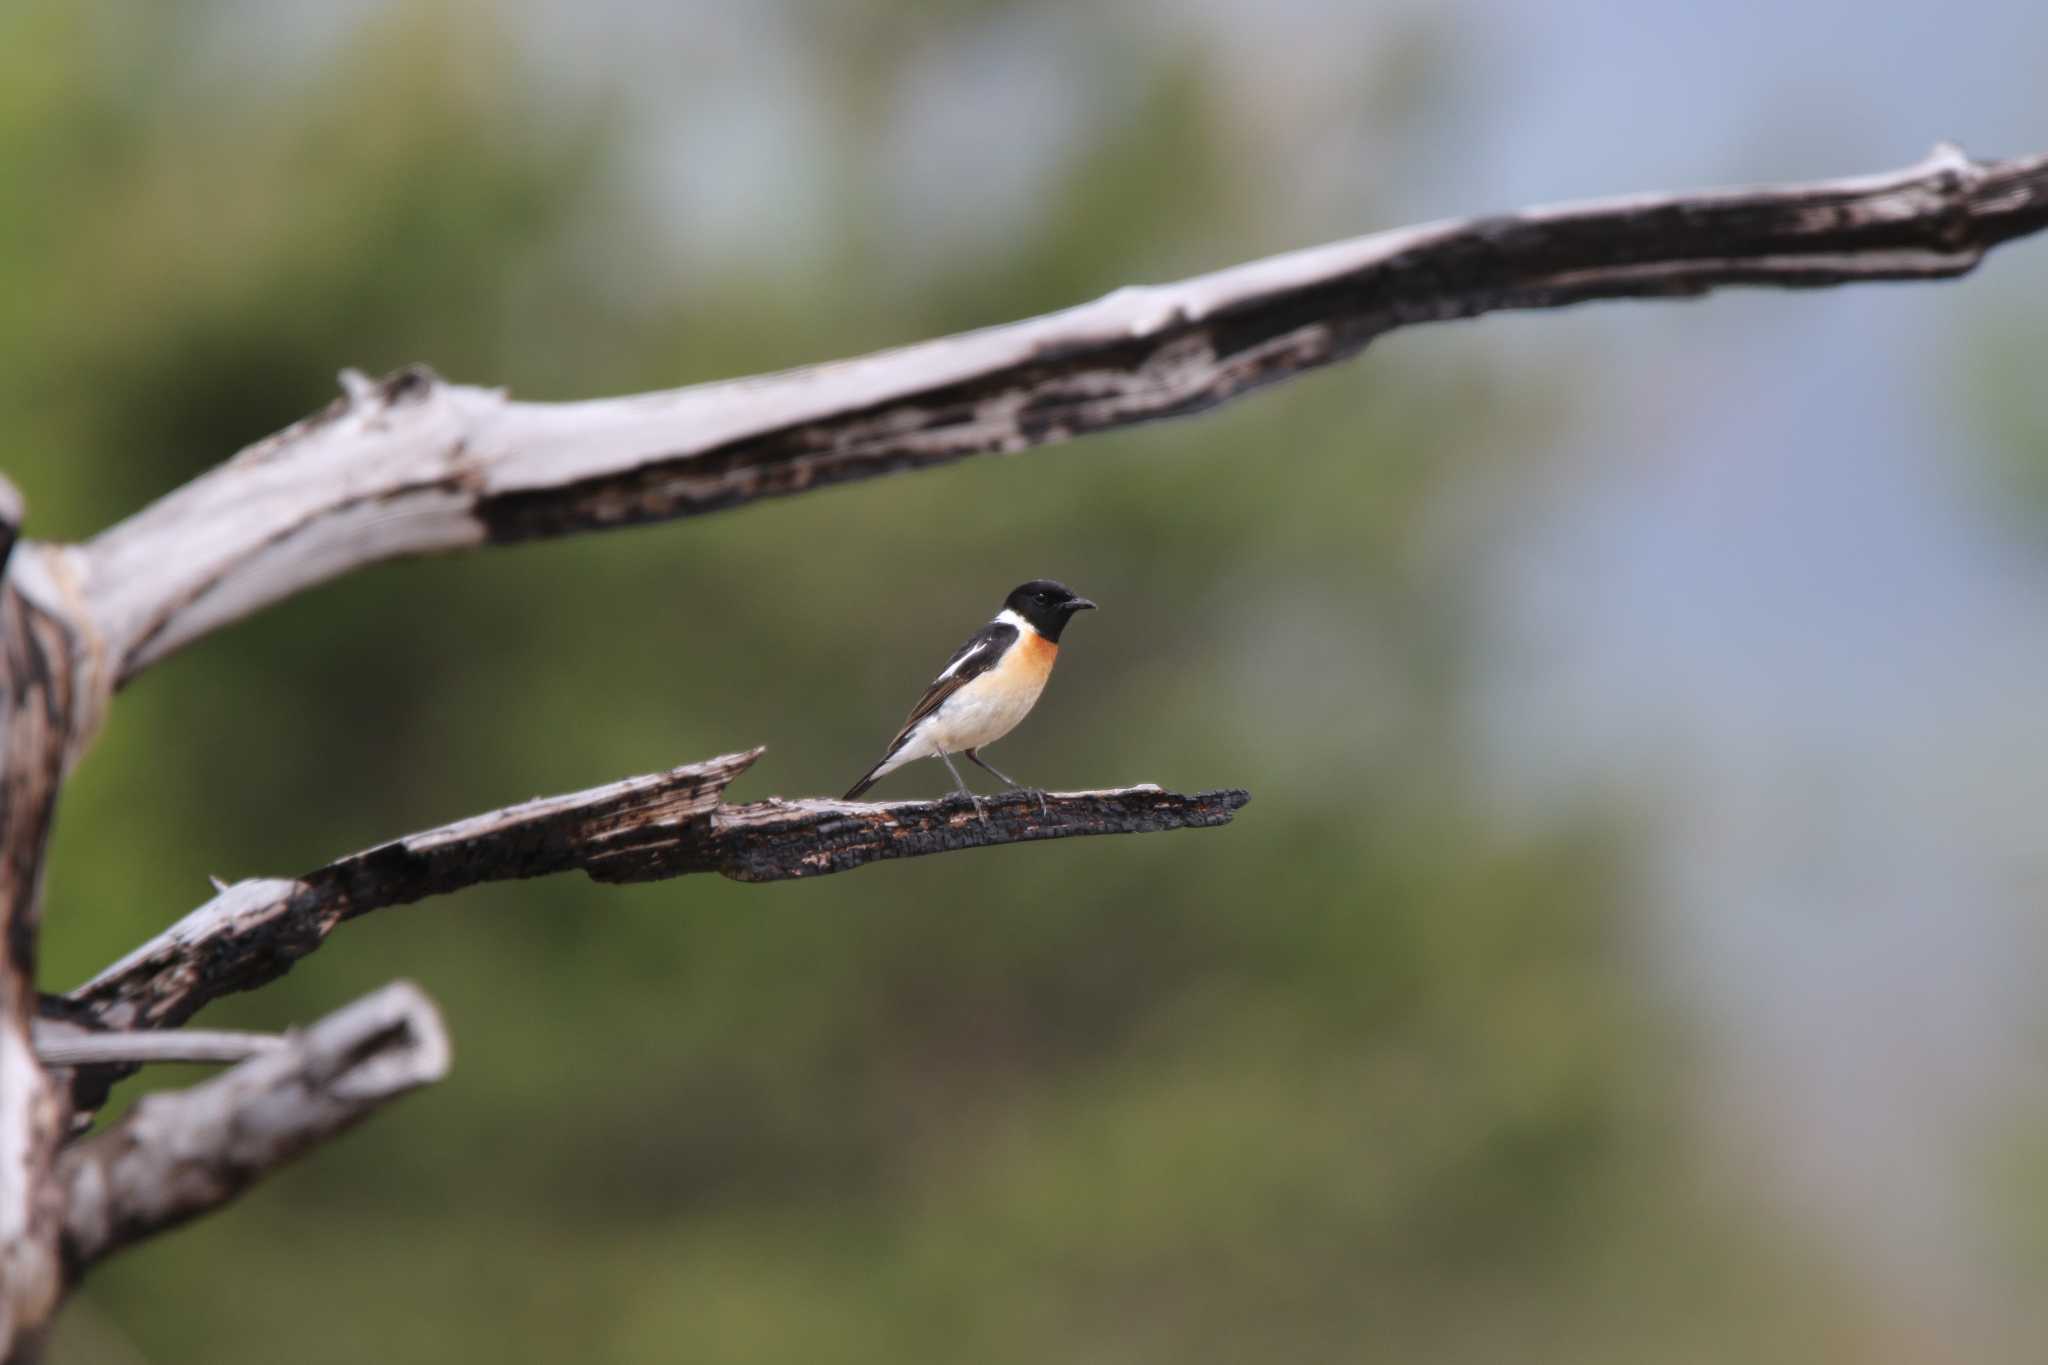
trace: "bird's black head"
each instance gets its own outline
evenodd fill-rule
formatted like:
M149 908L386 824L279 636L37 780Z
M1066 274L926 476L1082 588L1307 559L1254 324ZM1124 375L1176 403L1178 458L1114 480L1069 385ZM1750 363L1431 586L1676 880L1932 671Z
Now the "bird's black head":
M1059 582L1041 579L1025 583L1014 590L1006 599L1005 608L1021 617L1048 640L1056 641L1074 612L1095 608L1097 604L1075 594Z

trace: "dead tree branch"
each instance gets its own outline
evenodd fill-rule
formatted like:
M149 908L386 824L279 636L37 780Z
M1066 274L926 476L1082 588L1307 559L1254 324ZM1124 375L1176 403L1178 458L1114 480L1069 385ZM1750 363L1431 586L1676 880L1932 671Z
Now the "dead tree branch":
M651 851L654 856L619 880L641 880L711 869L740 882L766 882L837 873L875 861L920 856L998 844L1060 838L1212 827L1226 824L1250 799L1241 788L1184 795L1144 785L1120 789L1046 794L1043 811L1035 795L1019 793L984 799L985 822L966 798L870 805L837 801L771 799L742 806L720 808L699 841Z
M536 800L377 846L294 879L261 879L236 883L52 1007L87 1027L126 1029L175 1027L218 996L262 985L317 948L340 923L363 913L491 881L581 869L599 882L642 882L713 870L743 882L835 874L871 862L1005 843L1101 834L1155 832L1222 825L1249 799L1241 790L1185 796L1150 787L1047 795L1045 808L1022 794L985 801L986 822L965 799L878 804L774 799L735 807L721 802L723 789L763 752L757 749L579 792ZM82 1092L80 1104L89 1108L99 1097Z
M213 998L266 984L321 945L339 924L361 914L492 881L530 877L583 868L598 878L612 861L642 855L653 845L681 840L705 823L727 785L759 757L758 748L561 796L541 798L382 844L338 860L296 879L250 879L233 884L65 998L63 1017L95 1027L121 1029L175 1028Z
M355 1123L391 1099L444 1076L450 1052L439 1014L425 995L409 983L397 982L361 999L220 1076L183 1090L149 1094L113 1129L67 1148L57 1161L56 1182L64 1193L62 1243L67 1284L112 1252L220 1206L252 1182Z
M1802 287L1861 281L1947 278L1969 272L1993 246L2048 226L2048 155L1979 164L1949 147L1898 173L1784 186L1635 197L1404 228L1273 257L1166 285L1131 287L1066 311L834 363L657 393L559 404L514 402L498 390L447 383L420 367L374 382L348 374L342 400L259 444L84 545L91 612L116 684L212 629L324 580L385 559L685 516L991 452L1012 452L1147 420L1193 413L1348 356L1393 328L1505 310L1559 307L1594 299L1693 296L1733 284Z
M33 1037L35 1055L44 1067L53 1069L95 1066L136 1066L158 1063L220 1064L240 1062L284 1046L287 1041L279 1035L237 1030L116 1031L96 1032L61 1019L37 1019Z
M421 1021L387 1072L288 1047L148 1110L154 1116L58 1155L68 1092L37 1058L31 1029L42 858L59 789L119 684L210 631L321 582L391 559L672 518L1203 410L1346 357L1399 326L1602 299L1692 296L1735 284L1793 287L1962 276L1996 245L2048 227L2048 155L1979 163L1948 147L1919 164L1884 176L1588 203L1402 229L1256 261L1172 284L1129 288L1062 312L835 363L664 392L559 404L526 403L413 368L376 383L347 373L343 397L79 546L19 541L20 498L0 486L0 1359L32 1354L72 1272L112 1248L218 1203L277 1155L339 1129L375 1099L438 1073L446 1058L437 1026ZM270 980L351 915L492 879L580 868L613 881L713 870L748 881L826 873L873 861L999 842L1222 823L1245 797L1231 791L1186 798L1145 788L1054 797L1046 815L1019 799L993 802L986 826L960 801L863 807L824 801L722 806L722 788L750 757L741 755L495 813L362 853L294 881L243 882L45 1013L79 1029L174 1025L215 995ZM232 1111L258 1116L257 1134L207 1126ZM180 1133L209 1137L188 1161L172 1149ZM76 1070L105 1082L118 1065Z

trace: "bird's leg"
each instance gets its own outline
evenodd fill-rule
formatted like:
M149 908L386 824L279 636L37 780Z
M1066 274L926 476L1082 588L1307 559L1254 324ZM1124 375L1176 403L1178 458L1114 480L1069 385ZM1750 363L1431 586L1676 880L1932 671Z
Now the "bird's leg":
M1050 815L1045 791L1039 789L1027 788L999 770L978 755L978 749L970 748L964 751L971 761L988 771L1014 790L1037 796L1042 815Z
M948 753L941 751L938 755L945 764L953 776L960 792L968 796L982 822L987 824L987 816L981 800L967 785L962 778Z
M1022 785L997 769L991 764L979 756L978 749L970 748L963 751L970 760L1002 781L1012 789L1023 790Z

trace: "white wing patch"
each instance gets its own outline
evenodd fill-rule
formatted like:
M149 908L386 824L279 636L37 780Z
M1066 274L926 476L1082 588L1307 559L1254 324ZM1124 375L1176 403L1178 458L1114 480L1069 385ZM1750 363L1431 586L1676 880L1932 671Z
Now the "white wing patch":
M953 676L969 663L987 656L991 651L1000 647L997 642L982 637L959 652L954 657L934 680L935 684Z

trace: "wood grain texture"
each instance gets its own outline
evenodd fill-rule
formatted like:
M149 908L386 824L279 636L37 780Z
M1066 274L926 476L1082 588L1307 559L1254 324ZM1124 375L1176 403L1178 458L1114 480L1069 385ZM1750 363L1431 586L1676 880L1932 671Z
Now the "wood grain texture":
M57 1163L56 1182L63 1192L62 1250L67 1285L107 1254L212 1210L312 1146L350 1127L395 1097L445 1076L450 1056L445 1030L431 1001L411 983L396 982L343 1008L211 1080L180 1090L148 1094L112 1129L66 1148Z
M502 391L444 382L421 366L376 381L345 374L345 395L326 410L269 438L87 543L85 580L116 684L206 632L319 582L384 559L683 517L991 452L1013 452L1145 421L1192 413L1349 356L1391 329L1512 309L1554 308L1599 299L1696 296L1726 286L1812 287L1861 281L1943 279L1969 272L1993 246L2048 226L2048 155L1979 163L1946 146L1919 164L1885 175L1745 189L1637 196L1399 229L1271 257L1169 284L1131 287L1060 312L823 365L636 396L548 404L511 401Z

